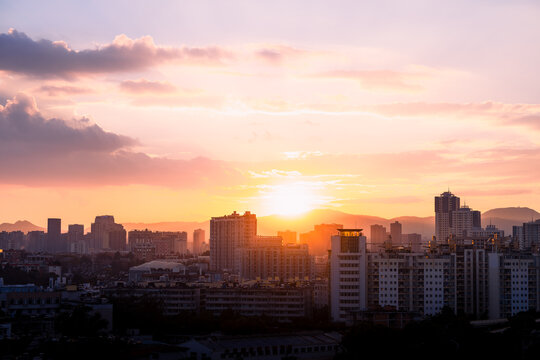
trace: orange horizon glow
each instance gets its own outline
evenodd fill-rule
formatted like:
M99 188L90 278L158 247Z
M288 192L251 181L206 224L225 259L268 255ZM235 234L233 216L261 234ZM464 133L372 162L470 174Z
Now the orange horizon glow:
M315 209L333 209L348 213L390 218L407 215L424 217L433 215L433 197L449 188L476 210L518 206L540 209L540 143L540 84L536 75L540 48L531 46L540 35L540 6L535 3L475 4L454 1L451 9L419 2L392 3L392 13L372 4L348 2L340 7L322 3L310 7L282 3L259 5L235 1L209 6L164 1L159 10L175 16L152 17L156 8L140 3L120 9L104 2L93 4L95 19L106 13L124 22L104 21L98 32L82 4L70 4L70 22L52 5L34 4L41 18L29 18L24 6L16 4L0 9L0 84L0 223L26 219L43 227L48 217L61 217L64 223L90 223L96 215L111 214L120 222L200 221L246 209L260 216L275 214L294 218ZM508 24L502 34L498 24Z

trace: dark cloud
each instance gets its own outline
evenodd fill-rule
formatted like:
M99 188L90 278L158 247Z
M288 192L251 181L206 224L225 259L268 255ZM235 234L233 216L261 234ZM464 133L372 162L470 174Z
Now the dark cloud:
M145 37L133 40L124 35L117 36L112 43L97 48L78 51L72 49L64 42L55 42L43 39L36 41L30 38L24 33L11 29L8 33L0 34L0 69L12 72L41 77L71 77L83 74L122 72L140 70L168 61L181 61L186 63L207 64L219 64L224 60L229 57L228 53L217 47L194 48L186 47L160 47L155 45L151 37Z
M5 107L0 107L0 148L4 156L14 155L22 151L26 153L37 152L44 154L79 151L100 152L109 152L132 146L137 143L134 139L124 136L105 131L96 124L90 124L89 120L84 118L67 122L57 118L46 119L39 111L33 98L20 94L7 102Z
M74 120L70 122L59 119L46 119L40 112L32 98L24 95L19 95L0 108L0 174L0 182L35 186L48 185L68 186L141 184L160 185L175 187L193 187L230 184L240 180L240 174L226 163L204 158L197 158L190 160L179 160L152 157L146 154L133 151L132 147L138 143L132 138L105 131L97 125L93 125L86 119Z
M134 81L130 80L121 82L120 84L120 88L122 91L134 94L149 93L170 93L175 91L176 89L173 85L167 82L163 82L151 81L144 79Z

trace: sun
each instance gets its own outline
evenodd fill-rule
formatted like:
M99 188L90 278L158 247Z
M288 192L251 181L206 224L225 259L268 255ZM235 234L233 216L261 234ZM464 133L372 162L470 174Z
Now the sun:
M313 209L315 205L315 196L311 190L304 185L292 184L287 184L283 185L275 185L264 197L268 211L271 214L290 216L298 215L309 211Z

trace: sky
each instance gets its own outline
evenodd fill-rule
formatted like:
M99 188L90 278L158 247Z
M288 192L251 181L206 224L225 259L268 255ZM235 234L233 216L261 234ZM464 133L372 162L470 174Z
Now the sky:
M0 223L26 219L43 226L47 217L61 217L65 223L90 223L95 215L113 214L119 222L200 221L237 211L251 210L258 215L297 214L317 207L389 218L403 215L430 216L433 212L433 196L449 189L470 206L483 212L496 207L525 206L540 210L540 112L540 3L532 1L277 1L267 2L235 1L83 1L1 1L0 11Z

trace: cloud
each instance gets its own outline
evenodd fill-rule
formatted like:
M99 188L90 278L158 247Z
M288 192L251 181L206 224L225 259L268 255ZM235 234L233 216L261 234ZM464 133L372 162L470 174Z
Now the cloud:
M86 74L98 74L116 72L125 72L141 70L163 63L174 61L191 64L215 65L220 64L230 57L229 53L217 47L166 47L156 46L152 38L148 36L133 40L125 35L118 35L112 43L100 46L94 49L73 50L64 41L33 40L24 33L11 29L8 33L0 34L0 69L12 72L41 77L71 77Z
M397 117L444 117L477 118L490 121L502 125L511 125L526 126L535 129L540 130L540 104L511 104L487 101L478 103L426 103L422 102L412 103L400 103L382 104L369 107L366 107L365 111L372 111L384 116Z
M283 61L290 60L297 58L303 55L307 55L308 51L303 50L284 45L271 45L273 46L268 46L255 50L255 56L260 59L270 64L275 65L282 63Z
M241 181L240 173L226 163L200 157L189 160L182 160L154 157L131 150L139 142L129 137L108 132L84 118L70 121L58 119L46 119L40 112L32 98L24 95L17 95L4 106L0 106L0 169L0 182L36 186L52 185L57 186L112 185L140 184L159 185L175 187L207 187L225 185Z
M64 85L66 86L47 85L43 85L36 90L39 92L45 93L48 96L54 97L58 96L67 95L76 95L92 93L93 92L91 89L79 87Z
M120 83L120 89L125 92L133 94L152 93L170 93L175 91L176 89L173 85L167 82L150 81L145 79L135 80L136 81L130 80L124 81Z
M425 78L426 74L388 70L337 70L325 72L314 75L314 77L321 78L337 79L354 80L359 82L364 88L374 90L410 91L418 91L422 89L422 87L416 83Z
M55 118L47 119L40 113L34 100L30 97L23 94L19 94L11 100L8 100L5 106L0 106L0 146L3 156L15 155L22 152L27 153L38 152L43 155L76 151L101 152L109 152L136 145L137 141L131 138L105 131L96 124L90 124L89 119L83 118L69 122Z

